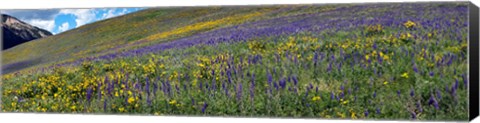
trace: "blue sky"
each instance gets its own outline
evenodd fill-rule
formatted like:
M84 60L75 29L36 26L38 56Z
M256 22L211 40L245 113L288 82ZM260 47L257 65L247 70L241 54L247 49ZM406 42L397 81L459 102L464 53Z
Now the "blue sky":
M126 14L138 11L145 8L96 8L94 9L45 9L39 10L41 9L35 10L2 10L1 13L10 15L30 24L49 31L56 34L79 27L80 26L97 21L106 19Z

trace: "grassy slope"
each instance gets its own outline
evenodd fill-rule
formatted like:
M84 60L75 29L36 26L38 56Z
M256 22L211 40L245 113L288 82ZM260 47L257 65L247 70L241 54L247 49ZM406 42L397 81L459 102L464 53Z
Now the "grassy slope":
M189 30L179 30L184 28L188 25L200 25L211 21L222 20L220 18L241 16L258 11L267 13L278 8L277 7L266 9L251 7L243 7L239 9L234 7L227 8L216 7L212 8L200 7L194 8L169 8L149 9L130 14L85 25L76 29L53 36L23 44L2 52L2 67L8 64L22 62L25 64L15 66L14 68L2 68L4 73L13 72L25 68L41 64L52 63L67 60L72 60L88 56L116 52L125 49L123 45L133 44L133 42L146 41L142 39L152 35L166 33L171 34L155 40L157 42L165 41L217 28L228 26L228 24L218 23L215 25L209 25ZM258 19L262 19L259 14L254 17L244 18L235 18L238 24L243 22ZM182 31L178 33L168 33L173 30ZM144 46L149 43L137 44L137 45ZM130 45L126 48L135 48L136 47Z
M22 112L34 112L121 113L175 115L189 115L297 117L346 118L391 119L409 119L412 112L417 112L416 117L421 120L464 120L467 116L467 87L462 81L467 68L466 59L462 54L467 52L460 49L466 46L466 42L458 43L456 37L465 38L465 33L458 33L453 29L463 32L467 30L458 23L426 39L394 37L395 34L411 34L417 37L429 35L432 31L430 27L415 27L419 30L411 30L401 26L384 27L382 32L371 36L365 36L361 31L365 29L360 25L349 28L345 27L340 30L330 29L317 33L304 33L274 37L254 39L248 42L227 43L214 46L201 45L183 49L171 49L151 55L120 58L112 61L100 61L77 66L77 70L58 69L51 73L25 74L6 80L3 87L4 93L2 105L5 111ZM178 26L179 28L157 33L138 39L152 39L141 45L166 41L172 38L167 35L189 34L193 31L204 32L215 26L216 23L193 23L200 26ZM321 10L316 8L294 7L287 12L271 13L269 17L303 14ZM279 82L290 77L298 77L298 86L288 79L287 88L277 90L268 83L267 74L272 74L273 82ZM382 17L383 11L391 11L389 7L369 8L355 14L359 16L371 12L373 17ZM435 66L441 58L450 59L449 53L459 56L449 65L442 64ZM142 89L147 87L156 88L152 83L161 86L152 98L150 106L148 99L150 92ZM341 12L315 18L347 19L353 16L338 16ZM439 12L417 14L427 21L437 16ZM434 96L439 100L440 109L435 109L428 101ZM453 93L449 90L454 80L459 80L457 92ZM91 102L86 102L89 88L95 90ZM250 63L252 58L257 55L261 56L259 63ZM14 96L24 97L26 101L17 104ZM116 84L112 87L107 87L106 76ZM228 83L230 77L221 72L234 72L231 76L233 83ZM125 82L131 90L125 92L121 82ZM408 15L413 9L393 16ZM100 97L96 94L109 93L108 89L113 89L111 95L105 94ZM418 65L419 73L412 69L414 64ZM273 90L272 96L265 92L268 88ZM454 22L464 22L463 15ZM313 60L317 53L321 54L319 60ZM138 99L130 93L144 97L143 99ZM443 19L435 22L447 22L451 20ZM226 64L230 64L237 70L233 70ZM330 22L331 25L343 23L339 22ZM379 49L372 48L375 42ZM444 12L443 15L457 14ZM333 94L338 99L330 99ZM312 90L318 86L318 92ZM214 84L217 89L210 89ZM211 25L201 29L195 28ZM421 108L415 107L418 102ZM368 116L363 112L371 112ZM227 84L224 89L221 84ZM415 95L409 95L410 90ZM338 98L345 93L345 97ZM408 55L413 52L415 56ZM427 72L434 73L429 76ZM370 64L367 59L372 59ZM250 95L253 91L254 97ZM248 76L252 74L256 77ZM135 87L139 83L139 88Z

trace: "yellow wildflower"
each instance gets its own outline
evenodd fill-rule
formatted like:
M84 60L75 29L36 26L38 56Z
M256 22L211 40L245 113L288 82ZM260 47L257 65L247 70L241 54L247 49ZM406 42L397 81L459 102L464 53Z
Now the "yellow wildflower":
M124 112L126 110L122 107L121 106L118 110L121 112Z
M346 100L340 99L341 104L345 105L346 104L350 101Z
M320 100L320 97L318 96L316 96L312 98L312 101L316 101Z
M53 109L51 110L56 110L57 108L56 104L55 106L54 104L51 108Z
M71 108L71 110L74 110L72 111L76 110L76 106L74 105L72 105Z
M356 114L355 112L351 112L351 118L353 119L357 119Z
M410 28L417 26L415 25L417 24L409 20L403 24L405 27Z
M337 116L341 118L346 118L346 117L344 113L337 112Z
M128 98L127 102L130 104L134 102L136 100L132 97L131 97L129 98Z
M386 56L383 56L384 61L385 60L389 60L390 57L388 55L384 55Z
M198 63L197 66L204 68L206 66L204 64L200 63Z
M177 103L176 100L172 100L168 103L172 105L173 105Z
M405 73L402 74L401 77L406 78L410 77L407 75L409 74L405 72Z

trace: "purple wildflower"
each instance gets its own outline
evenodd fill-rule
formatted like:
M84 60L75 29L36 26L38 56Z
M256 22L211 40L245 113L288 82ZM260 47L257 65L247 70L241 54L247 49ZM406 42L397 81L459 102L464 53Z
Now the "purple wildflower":
M242 83L239 82L238 85L237 92L236 97L237 95L237 99L239 102L242 96L242 91L243 87L242 89Z
M441 91L437 89L436 88L437 96L440 100L442 98Z
M369 113L368 109L366 109L364 113L365 117L368 117Z
M251 100L253 101L254 97L255 81L255 76L256 75L252 74L252 78L251 82L250 91Z
M202 108L202 113L205 113L206 109L208 106L208 105L205 101Z
M145 91L147 94L147 96L150 95L150 82L148 76L146 79L145 87Z
M445 91L450 92L449 87L449 85L447 83L445 86Z
M417 101L416 104L416 106L419 112L423 112L423 108L421 106L420 101Z
M273 85L276 89L277 91L279 89L279 85L278 87L277 82L274 82Z
M208 92L210 88L209 89L209 85L208 82L205 82L205 87Z
M439 105L437 100L435 99L433 95L431 95L430 100L429 98L428 104L431 105L433 104L436 109L439 109Z
M90 86L87 90L87 94L86 95L87 101L91 102L89 101L91 101L91 97L93 92L93 88L91 87Z
M330 95L332 100L335 98L334 92L332 91Z
M282 88L283 90L286 86L286 82L285 78L284 78L280 80L279 83L279 84Z
M270 87L272 84L273 79L271 74L269 73L267 73L268 83Z
M466 75L464 74L462 74L463 84L464 82L464 87L467 88L468 86L468 79Z
M410 95L412 98L415 94L414 95L414 90L412 89L411 88Z
M459 83L458 79L456 79L455 82L454 86L452 88L456 89L454 90L458 89Z
M418 117L416 115L418 114L414 113L416 112L410 111L411 117L412 119L416 119Z
M328 67L327 70L329 73L332 69L332 63L330 62Z
M155 81L153 84L153 93L155 96L158 88L158 85Z
M203 90L203 83L201 82L199 82L199 88L202 92Z
M227 71L227 78L229 83L231 84L232 82L231 72L229 71Z
M413 69L417 74L419 71L416 64L413 65Z
M292 76L292 80L293 80L295 87L298 83L298 80L296 76Z
M216 79L217 78L213 77L212 86L211 84L212 88L211 88L214 92L216 89L216 85L217 87L216 83Z
M304 102L306 98L307 96L308 98L308 94L310 90L310 89L307 88L307 89L303 98Z
M105 99L103 103L103 107L105 113L107 109L107 100Z

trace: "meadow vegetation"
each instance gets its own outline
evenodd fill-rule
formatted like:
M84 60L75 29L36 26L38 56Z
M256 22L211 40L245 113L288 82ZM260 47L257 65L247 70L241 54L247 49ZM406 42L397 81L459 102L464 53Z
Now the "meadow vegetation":
M231 116L266 117L295 117L312 118L424 120L468 120L467 33L468 29L467 4L461 2L447 3L362 4L358 5L309 5L254 7L232 7L182 8L149 9L136 13L88 25L70 32L38 41L39 43L62 42L63 50L45 51L54 57L56 51L62 54L83 57L66 62L60 59L51 61L63 61L50 66L8 73L2 76L2 98L1 109L6 112L38 112L163 115ZM12 51L35 46L42 49L45 44L36 44L32 42L10 49ZM35 50L23 52L5 52L6 58L35 52ZM67 36L80 34L86 35L70 42L63 41ZM190 16L206 14L210 17L192 19ZM13 63L19 59L1 59L8 63ZM68 43L86 41L76 45ZM71 51L74 46L81 47L77 50ZM119 25L109 25L118 20ZM84 31L88 28L98 31ZM116 33L117 28L125 29Z

